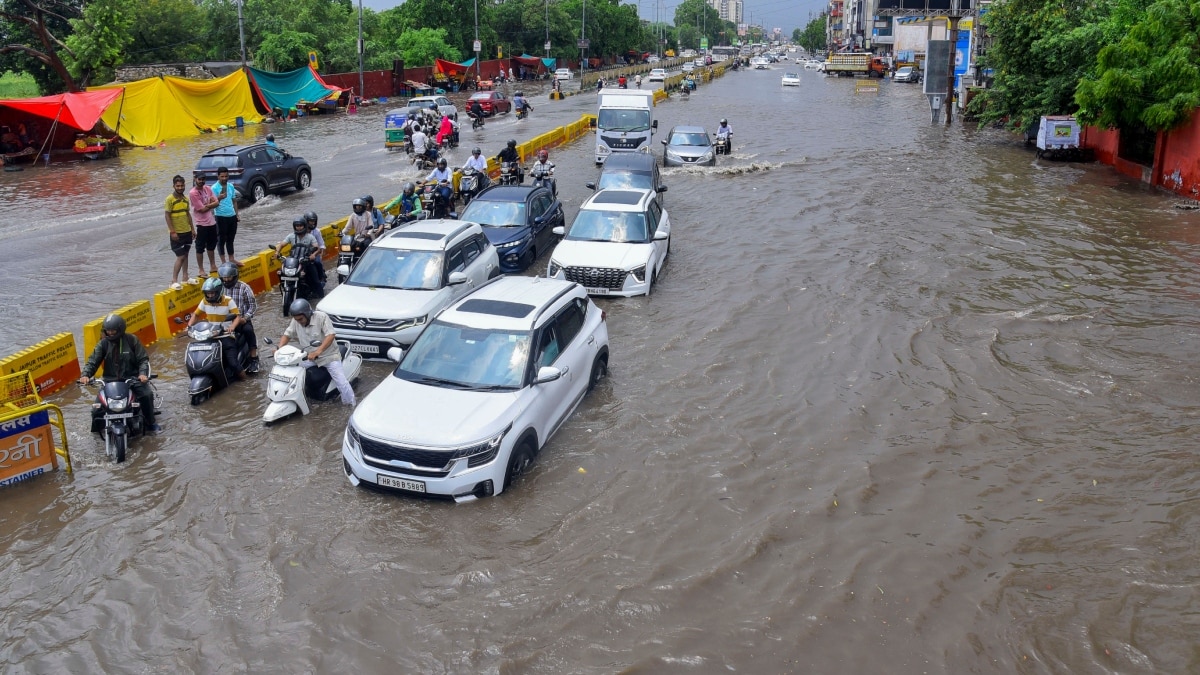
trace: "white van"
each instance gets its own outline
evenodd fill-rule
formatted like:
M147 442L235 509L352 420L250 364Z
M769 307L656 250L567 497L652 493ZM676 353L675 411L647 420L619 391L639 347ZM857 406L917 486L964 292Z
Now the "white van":
M603 163L610 154L617 152L636 152L640 150L650 151L652 136L657 127L657 120L653 120L654 94L653 90L609 89L605 88L599 94L599 103L596 128L597 138L595 160L597 164Z

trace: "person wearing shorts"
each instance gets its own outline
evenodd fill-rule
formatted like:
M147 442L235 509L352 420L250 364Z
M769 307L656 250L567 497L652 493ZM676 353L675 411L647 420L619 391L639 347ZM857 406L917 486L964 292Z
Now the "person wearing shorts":
M215 251L217 243L217 224L214 211L218 204L217 199L211 188L207 187L205 176L194 176L194 186L188 195L192 213L192 221L195 227L195 249L200 281L211 274L204 267L203 254L207 251L210 271L216 273Z
M185 179L177 174L172 180L174 190L165 200L165 216L170 238L170 246L176 257L173 270L171 287L177 290L181 288L180 280L187 281L189 278L187 269L188 265L187 256L193 240L193 225L190 212L190 200L184 191L186 186Z
M217 183L213 190L218 201L217 205L214 211L217 225L217 240L216 247L221 263L229 262L240 268L244 265L234 257L234 239L236 235L239 220L236 202L236 189L228 182L229 172L227 167L220 167L217 171Z

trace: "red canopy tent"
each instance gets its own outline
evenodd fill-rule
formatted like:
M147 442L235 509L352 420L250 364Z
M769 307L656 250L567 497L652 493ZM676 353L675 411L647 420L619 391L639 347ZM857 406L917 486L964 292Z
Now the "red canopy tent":
M71 147L77 131L88 132L94 128L105 110L124 94L124 89L104 90L70 93L23 99L10 99L0 100L0 125L13 126L30 120L30 116L53 121L49 131L35 139L43 149L48 146L58 148ZM56 130L59 124L66 126L70 130Z

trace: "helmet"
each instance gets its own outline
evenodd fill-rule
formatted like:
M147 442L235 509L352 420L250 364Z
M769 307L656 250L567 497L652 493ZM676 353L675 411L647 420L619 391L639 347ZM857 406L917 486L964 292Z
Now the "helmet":
M315 228L318 221L318 217L316 213L312 211L307 211L303 216L304 220L309 223Z
M516 149L517 141L514 139L510 139L507 143L507 147L512 149Z
M289 314L292 316L296 316L303 315L307 318L311 319L313 310L310 304L307 300L301 298L293 301L289 307Z
M434 111L438 110L438 106L437 106L436 102L430 101L428 106L430 110L434 110Z
M238 268L232 263L227 262L221 264L218 268L218 276L225 287L230 289L237 284L239 277Z
M368 208L373 208L375 203L374 199L372 195L366 195L361 198L366 202Z
M366 205L366 201L362 198L355 198L352 203L352 208L356 213L359 212L359 207L363 207L365 211Z
M521 91L516 91L514 94L514 96L523 96L523 92Z
M107 316L104 320L102 325L102 329L106 336L108 331L115 331L114 338L118 338L124 334L126 330L126 322L124 318L114 313Z
M295 231L302 233L307 231L307 223L303 218L298 218L293 220L292 226Z
M223 298L224 292L224 286L220 278L210 277L203 284L202 289L205 299L211 303L219 302Z
M445 158L441 157L442 158L439 158L437 162L437 166L440 168L444 168L447 166L447 162Z
M720 120L720 124L723 126L727 125L727 119L723 118Z
M403 187L403 193L406 195L412 195L415 190L415 184L412 182L407 182Z
M481 148L477 147L474 147L471 152L473 155L477 155L481 154Z
M537 152L537 156L539 160L544 161L548 160L548 152L544 149L542 149Z
M275 139L273 135L274 134L268 133L265 140L273 142Z

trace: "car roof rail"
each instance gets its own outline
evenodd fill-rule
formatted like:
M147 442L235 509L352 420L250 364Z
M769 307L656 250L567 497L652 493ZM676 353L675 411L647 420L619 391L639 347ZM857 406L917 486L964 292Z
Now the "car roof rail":
M572 283L556 294L549 302L543 304L542 308L535 313L530 324L531 328L535 326L538 320L548 309L552 307L564 296L574 291L579 285L578 283Z

